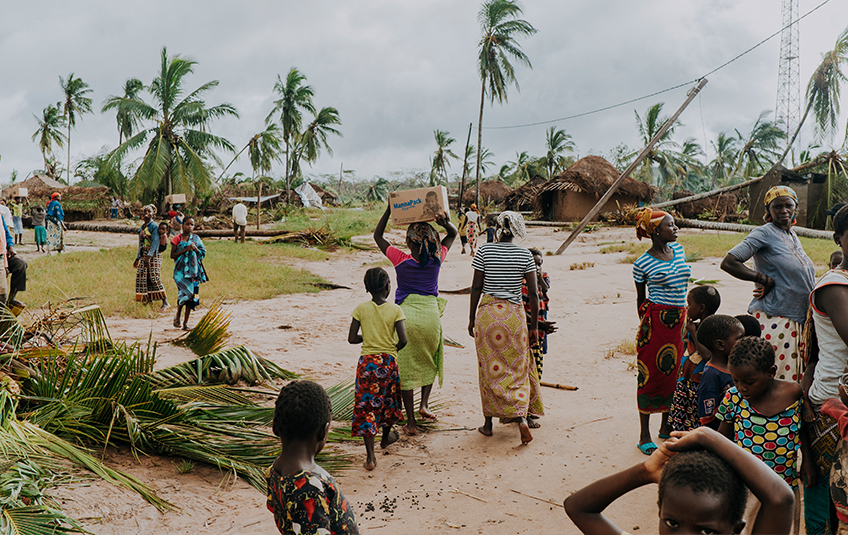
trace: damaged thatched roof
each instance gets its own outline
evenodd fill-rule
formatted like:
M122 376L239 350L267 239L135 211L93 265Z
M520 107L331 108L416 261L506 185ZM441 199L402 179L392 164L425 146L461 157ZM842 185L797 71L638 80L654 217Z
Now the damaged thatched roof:
M591 155L580 159L558 176L544 184L539 190L540 194L550 192L568 190L587 193L599 198L603 195L620 175L619 171L602 157ZM640 201L646 202L650 201L654 194L654 188L643 182L627 177L622 181L617 190L622 195L634 197Z
M504 203L506 208L517 211L531 210L540 190L541 186L546 183L545 179L537 176L532 179L518 188L509 193L505 198Z
M507 195L513 191L511 187L504 183L498 180L488 180L480 183L480 203L486 205L491 203L498 204L503 203ZM476 187L471 187L463 193L463 203L467 204L476 202Z

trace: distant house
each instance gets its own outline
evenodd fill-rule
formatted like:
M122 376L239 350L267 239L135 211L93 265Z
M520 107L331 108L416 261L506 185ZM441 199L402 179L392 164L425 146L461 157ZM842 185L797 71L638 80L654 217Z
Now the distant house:
M488 180L480 182L480 193L479 200L481 208L490 204L501 205L509 193L513 191L510 186L498 180ZM473 203L477 202L477 190L476 186L467 189L463 194L463 206L469 206Z
M66 188L66 185L45 175L40 174L36 174L22 182L14 184L8 188L2 189L2 195L7 198L12 191L20 188L26 188L30 195L35 191L48 189L60 192Z
M602 157L592 155L580 159L558 176L548 181L540 187L535 208L546 219L554 221L581 221L620 175L619 171ZM616 192L602 208L600 212L612 212L627 206L634 207L650 202L654 194L654 188L648 184L627 177L619 186Z
M504 202L505 209L515 211L533 211L541 186L545 184L546 180L542 177L536 176L521 186L515 189L506 196Z

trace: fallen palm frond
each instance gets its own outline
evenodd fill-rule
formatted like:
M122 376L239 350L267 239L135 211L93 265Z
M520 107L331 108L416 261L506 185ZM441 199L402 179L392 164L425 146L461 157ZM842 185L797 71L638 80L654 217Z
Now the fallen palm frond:
M446 346L458 348L464 348L465 346L446 335L444 337L444 345Z
M254 384L275 379L293 380L298 376L261 357L257 356L244 346L240 346L205 356L148 374L147 379L156 388L197 385L212 383L234 384L241 380Z
M223 310L220 302L215 302L192 330L185 335L173 341L173 345L186 346L198 355L207 355L223 348L230 336L228 329L231 319L231 314Z

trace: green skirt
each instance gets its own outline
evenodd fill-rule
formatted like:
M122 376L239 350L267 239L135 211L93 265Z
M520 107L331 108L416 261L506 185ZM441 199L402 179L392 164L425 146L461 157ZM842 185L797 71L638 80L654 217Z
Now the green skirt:
M400 305L406 318L405 323L408 343L398 354L397 360L402 390L410 390L433 384L438 375L440 388L443 380L444 351L442 325L440 319L447 303L445 299L434 296L411 294Z
M35 240L36 245L43 245L47 243L47 234L45 226L34 226Z

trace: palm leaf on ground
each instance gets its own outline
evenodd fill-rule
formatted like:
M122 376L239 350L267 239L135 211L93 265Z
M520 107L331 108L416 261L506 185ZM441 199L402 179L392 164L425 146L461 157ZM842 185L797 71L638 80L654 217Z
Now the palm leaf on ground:
M223 310L220 302L215 302L197 324L190 332L173 342L176 345L188 347L197 355L207 355L223 348L230 336L228 329L232 316Z

